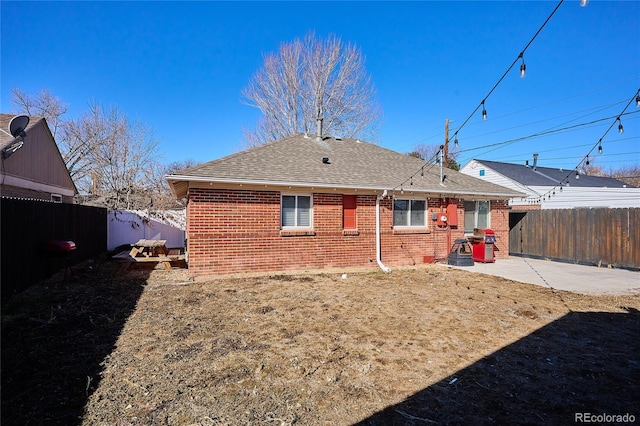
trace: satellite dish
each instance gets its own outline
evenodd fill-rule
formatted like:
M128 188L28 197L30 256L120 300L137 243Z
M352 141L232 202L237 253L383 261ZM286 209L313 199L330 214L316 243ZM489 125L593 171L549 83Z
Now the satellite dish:
M30 120L28 116L24 115L14 116L10 121L9 126L9 130L12 136L15 137L21 136L23 139L26 135L24 131L26 128Z
M24 143L24 139L26 135L25 130L30 120L28 116L24 115L20 115L12 118L9 123L9 130L11 134L14 138L20 137L20 140L14 141L9 145L4 147L1 152L3 160L8 158L22 147Z

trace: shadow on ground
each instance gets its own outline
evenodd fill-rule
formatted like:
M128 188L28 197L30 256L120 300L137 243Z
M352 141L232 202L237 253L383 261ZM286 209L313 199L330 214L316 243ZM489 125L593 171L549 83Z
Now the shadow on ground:
M123 274L120 264L99 260L94 263L86 262L73 268L73 275L65 280L59 274L10 298L2 305L2 385L1 404L3 425L80 424L87 400L99 384L103 360L111 353L127 319L134 310L151 270L139 269Z
M634 415L636 420L640 419L638 404L640 397L640 312L629 307L625 313L572 312L512 344L505 347L425 389L396 405L391 406L356 424L361 425L407 425L446 424L572 424L576 421L575 413Z

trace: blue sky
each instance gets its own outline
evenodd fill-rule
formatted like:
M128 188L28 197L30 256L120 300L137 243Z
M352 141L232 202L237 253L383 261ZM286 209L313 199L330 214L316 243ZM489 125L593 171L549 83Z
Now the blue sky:
M0 111L12 112L11 89L15 87L34 94L45 87L69 105L68 118L78 117L92 99L107 107L113 105L153 129L165 162L193 159L204 163L240 150L244 128L253 128L260 111L241 103L241 91L261 65L263 54L276 51L280 43L303 37L311 29L321 38L331 33L361 48L384 112L378 143L387 148L407 153L417 144L440 144L444 139L445 118L451 120L450 135L462 124L517 57L556 6L557 1L331 2L29 2L1 1L1 44ZM472 158L521 163L538 153L540 166L572 168L594 147L610 125L621 112L640 86L640 1L591 1L581 8L578 0L566 0L525 52L526 78L518 78L519 62L485 102L489 120L482 122L479 110L458 133L461 164ZM622 121L626 132L618 134L616 124L603 140L603 154L592 153L593 162L608 169L640 164L640 110L633 101ZM526 137L538 133L548 133L539 137Z

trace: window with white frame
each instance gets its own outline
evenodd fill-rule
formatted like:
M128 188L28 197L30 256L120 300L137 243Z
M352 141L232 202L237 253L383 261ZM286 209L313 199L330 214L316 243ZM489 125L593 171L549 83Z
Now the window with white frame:
M393 227L426 227L426 200L394 199L393 208Z
M312 228L312 197L309 195L282 195L281 204L281 225L283 229L288 228Z
M467 235L473 233L474 228L490 228L490 201L464 201L464 231Z

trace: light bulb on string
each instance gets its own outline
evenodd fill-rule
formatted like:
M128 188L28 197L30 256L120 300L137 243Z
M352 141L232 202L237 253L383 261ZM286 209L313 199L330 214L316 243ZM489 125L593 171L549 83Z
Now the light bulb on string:
M640 107L640 95L637 95L635 101L636 99L636 107Z
M619 134L623 134L624 133L624 129L620 119L620 117L618 117L617 120L619 122L618 129Z
M602 144L599 144L598 149L598 154L602 154L603 150L602 146L600 145Z
M580 6L582 7L586 7L588 5L589 1L590 0L580 0Z
M520 66L520 78L524 78L526 73L526 65L524 61L523 54L521 52L519 57L522 59L522 62Z
M487 112L485 108L485 101L484 99L481 103L483 109L482 110L482 117L483 121L486 121L487 119Z
M424 165L421 169L421 177L424 177Z
M454 145L457 149L459 146L459 144L457 136L455 136L454 139Z
M586 159L586 163L585 163L587 167L590 163L589 157L587 154Z

